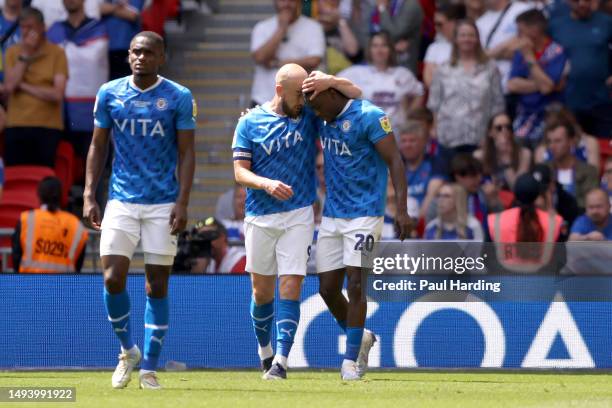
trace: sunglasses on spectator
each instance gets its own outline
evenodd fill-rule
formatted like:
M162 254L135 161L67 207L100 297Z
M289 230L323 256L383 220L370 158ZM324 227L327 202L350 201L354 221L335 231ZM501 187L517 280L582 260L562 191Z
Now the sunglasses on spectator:
M512 131L512 125L510 124L497 124L499 125L494 125L493 127L496 132L500 132L505 129L505 130Z
M605 169L604 172L606 174L612 174L612 168L607 168L609 169Z

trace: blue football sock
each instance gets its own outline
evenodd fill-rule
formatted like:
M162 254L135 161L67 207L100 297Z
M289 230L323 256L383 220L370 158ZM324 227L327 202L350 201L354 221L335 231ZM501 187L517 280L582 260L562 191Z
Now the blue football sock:
M281 356L287 358L293 344L300 317L300 302L295 300L279 299L279 305L278 316L276 324L277 332L277 345L276 354Z
M146 370L156 370L164 339L168 329L169 313L169 309L168 298L153 298L147 297L144 320L145 324L144 347L144 357L141 365L141 369Z
M111 294L104 288L104 301L106 308L108 319L110 321L115 333L119 339L123 349L128 350L134 346L131 336L130 321L129 317L130 313L130 300L127 291L116 294Z
M361 345L364 329L363 327L347 327L346 331L347 335L346 348L345 359L349 360L356 361L358 356Z
M342 330L342 331L346 333L347 329L347 327L346 320L336 320L337 324L339 325Z
M258 342L260 349L269 345L270 345L271 339L272 324L274 320L274 303L272 302L260 305L256 305L254 299L251 299L250 310L254 332ZM265 356L265 358L272 356Z

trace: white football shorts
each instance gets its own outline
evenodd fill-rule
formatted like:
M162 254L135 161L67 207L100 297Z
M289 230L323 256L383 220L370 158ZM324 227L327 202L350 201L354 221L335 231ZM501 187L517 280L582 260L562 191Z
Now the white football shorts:
M171 260L176 255L177 247L177 236L171 234L170 216L174 203L154 204L139 204L127 203L116 200L110 200L107 204L102 222L102 232L100 240L100 255L122 255L131 259L138 242L141 241L142 248L145 255L145 263L149 263L146 259L156 259L155 264L168 264L167 262L159 263L160 259L165 259L172 264Z
M351 219L323 217L319 230L316 248L316 261L317 273L321 273L344 268L345 266L362 267L362 248L373 248L375 242L380 240L384 222L384 217L373 217L369 216Z
M257 216L250 216L245 218L244 229L247 263L246 261L246 272L264 275L306 275L307 264L314 233L314 215L312 205L286 212Z

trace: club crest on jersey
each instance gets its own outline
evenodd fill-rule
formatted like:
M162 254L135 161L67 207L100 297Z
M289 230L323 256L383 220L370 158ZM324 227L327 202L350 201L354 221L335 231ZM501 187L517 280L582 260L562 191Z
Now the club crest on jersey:
M392 127L389 119L388 116L384 116L379 119L379 120L381 127L384 131L388 133L392 131Z
M351 122L348 120L344 120L342 123L341 127L343 132L349 132L351 128Z
M168 105L168 103L166 99L164 98L158 98L156 102L156 107L159 111L163 111L167 109Z

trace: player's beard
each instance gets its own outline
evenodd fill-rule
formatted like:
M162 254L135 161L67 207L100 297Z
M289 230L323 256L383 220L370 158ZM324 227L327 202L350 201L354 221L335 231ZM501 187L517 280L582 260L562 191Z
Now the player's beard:
M300 114L302 109L298 110L296 108L292 108L287 103L283 97L281 104L283 111L288 117L293 118L297 118Z

